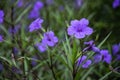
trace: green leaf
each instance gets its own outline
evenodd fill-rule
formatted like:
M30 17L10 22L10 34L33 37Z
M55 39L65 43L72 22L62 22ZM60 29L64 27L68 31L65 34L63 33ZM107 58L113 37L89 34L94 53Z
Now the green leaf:
M107 78L112 72L111 70L110 72L106 74L101 78L98 80L105 80L105 78Z

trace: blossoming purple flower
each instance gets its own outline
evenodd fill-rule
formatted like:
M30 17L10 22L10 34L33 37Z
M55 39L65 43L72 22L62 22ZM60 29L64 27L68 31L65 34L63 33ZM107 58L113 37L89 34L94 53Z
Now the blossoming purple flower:
M31 32L35 31L39 29L41 29L43 21L44 20L39 18L37 19L30 24L29 28L29 32Z
M3 10L0 10L0 23L3 23L4 18L4 14Z
M91 60L86 60L87 58L87 56L83 55L82 57L78 58L77 62L77 66L82 65L82 68L88 68L92 62Z
M83 18L80 20L72 20L70 25L67 30L68 34L68 35L73 36L74 36L79 39L83 38L87 35L91 35L93 33L93 29L88 26L89 22L87 19Z
M92 40L88 42L84 42L85 45L87 45L87 47L83 49L83 52L89 50L91 50L95 52L99 52L101 50L97 47L96 47L93 40Z
M42 43L37 43L36 45L39 51L41 52L45 52L47 48L47 47L46 43L40 42Z
M2 35L0 35L0 42L3 42L4 40Z
M120 6L120 0L114 0L113 5L112 3L113 8L116 8Z
M109 64L111 63L112 58L108 51L109 50L101 50L100 53L102 56L103 57L103 61Z
M54 35L54 32L50 31L45 33L44 34L44 38L43 36L42 42L47 44L48 46L52 47L58 42L58 38Z

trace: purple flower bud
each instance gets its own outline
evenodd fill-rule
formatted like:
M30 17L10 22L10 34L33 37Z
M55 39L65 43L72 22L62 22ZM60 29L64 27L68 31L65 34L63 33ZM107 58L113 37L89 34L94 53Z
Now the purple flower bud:
M39 29L41 29L43 21L44 20L39 18L37 19L30 24L29 28L29 32L31 32L35 31Z
M4 14L3 10L0 10L0 23L3 23L4 18Z
M91 35L93 33L93 29L88 26L89 22L87 19L83 18L80 20L73 20L71 21L71 25L69 26L67 30L68 34L68 35L73 36L74 36L79 39L81 39L85 37L87 35Z
M78 8L82 6L83 2L83 0L75 0L75 6Z
M101 50L97 47L95 45L93 40L86 42L83 43L86 45L87 45L87 47L83 49L83 52L92 50L94 52L99 53L100 51Z

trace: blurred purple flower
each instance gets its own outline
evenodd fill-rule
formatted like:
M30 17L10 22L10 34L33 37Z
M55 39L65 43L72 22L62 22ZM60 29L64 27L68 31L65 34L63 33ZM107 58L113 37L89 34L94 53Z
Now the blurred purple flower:
M87 45L87 47L83 49L83 52L89 50L87 51L92 50L94 52L99 53L100 51L101 50L97 47L95 45L93 40L92 40L88 42L84 42L85 45Z
M58 42L58 38L54 35L54 32L50 31L45 33L44 34L44 38L43 36L42 42L46 44L45 45L47 44L48 46L52 47Z
M93 61L94 59L94 63L100 63L98 62L102 61L102 55L100 54L95 54L97 55L94 55L93 59L94 57Z
M103 61L109 64L111 63L112 58L108 51L109 50L101 50L100 53L102 55Z
M33 56L32 59L33 59L31 63L33 67L37 65L36 59L37 60L38 59L37 56Z
M38 11L42 8L43 8L44 5L43 2L39 1L37 1L34 6L33 9L33 10Z
M30 11L29 18L34 19L35 19L39 17L40 17L39 13L40 12L33 9Z
M71 25L69 26L67 30L68 34L68 35L73 36L74 36L79 39L83 38L87 35L91 35L93 33L93 29L88 26L89 22L87 19L83 18L80 20L73 20L71 21Z
M119 60L120 60L120 53L119 55L120 51L120 43L118 44L114 44L112 47L112 52L115 57L116 55L116 59Z
M0 23L3 23L4 18L4 14L3 10L0 10Z
M22 72L21 70L14 66L12 66L12 72L19 74L23 73Z
M87 68L91 65L92 61L91 60L87 60L82 66L82 68Z
M77 62L77 66L82 65L82 68L88 68L92 62L91 60L86 60L87 58L87 56L83 55L83 56L78 58Z
M47 45L45 43L41 42L42 43L37 43L36 46L40 52L45 52L47 48Z
M11 26L8 30L11 35L12 33L15 34L19 31L20 27L20 25L16 25L13 30Z
M120 50L120 46L116 44L115 43L112 47L112 51L115 56Z
M75 0L75 6L78 8L82 6L83 2L83 0Z
M64 10L64 6L60 5L62 6L59 6L59 11L63 12L62 11Z
M49 5L50 5L54 4L54 0L46 0L46 4Z
M17 6L20 7L24 6L23 5L23 0L18 0Z
M19 51L18 48L14 47L13 49L15 57L17 55Z
M116 8L120 6L120 0L114 0L112 5L114 9L115 8Z
M1 62L0 63L0 73L4 68Z
M3 42L4 40L2 35L0 35L0 42Z
M43 21L44 20L39 18L37 19L30 24L29 28L29 32L31 32L35 31L39 29L41 29Z

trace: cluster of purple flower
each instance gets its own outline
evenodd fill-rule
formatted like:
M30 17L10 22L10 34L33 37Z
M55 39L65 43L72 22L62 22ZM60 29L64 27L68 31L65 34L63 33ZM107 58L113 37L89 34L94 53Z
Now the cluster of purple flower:
M4 18L4 14L3 10L0 10L0 23L3 23Z
M42 52L46 51L47 47L48 46L52 47L58 42L58 38L54 35L54 32L50 31L45 33L44 34L43 38L41 42L42 43L37 43L36 46L37 46L39 51ZM29 28L29 32L31 32L35 31L39 29L41 29L42 26L41 25L43 21L43 20L39 18L37 19L30 24Z
M29 18L35 19L39 17L40 17L39 14L40 9L44 6L42 2L41 1L37 1L34 6L32 10L30 11Z
M116 59L119 60L120 60L120 43L118 44L114 44L112 47L112 51L114 56L116 56Z
M116 8L120 6L120 0L114 0L113 3L113 8Z
M88 28L89 21L87 19L83 18L80 20L73 20L71 21L71 25L68 27L67 32L68 30L68 35L73 36L75 36L75 38L80 39L85 38L86 35L91 35L93 33L93 29L89 27ZM112 59L111 55L109 54L108 50L101 50L97 47L95 45L93 40L92 40L88 42L84 42L85 45L87 45L87 47L83 49L83 52L90 51L92 51L96 53L94 57L94 62L96 63L102 61L108 63L109 65ZM83 68L88 68L92 62L91 60L86 60L87 58L88 57L84 55L80 57L77 61L77 65L83 64L82 65Z

